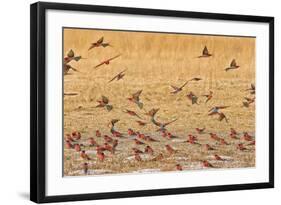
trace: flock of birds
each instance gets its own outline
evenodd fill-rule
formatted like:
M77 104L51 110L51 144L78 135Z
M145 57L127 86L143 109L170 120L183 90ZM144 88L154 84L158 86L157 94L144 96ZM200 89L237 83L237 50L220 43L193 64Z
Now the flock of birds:
M135 160L140 162L143 161L141 154L146 154L154 156L155 152L152 146L149 145L145 142L155 143L159 143L162 139L157 139L143 133L129 128L126 135L120 132L116 129L116 125L119 121L119 119L112 119L108 125L112 136L106 135L102 135L100 131L96 130L95 136L104 140L103 144L97 143L97 140L93 137L89 137L86 144L81 142L81 133L78 131L74 131L65 135L65 148L74 150L80 153L80 156L84 161L82 165L85 175L88 173L89 165L88 161L93 159L89 156L86 151L87 146L96 148L96 156L99 161L103 162L106 157L106 152L110 152L114 156L117 147L119 143L119 139L127 138L134 141L136 147L132 148L132 152ZM160 132L162 137L166 139L178 138L167 130L167 126L177 121L177 118L167 122L161 122L157 120L156 115L160 108L154 108L147 111L144 108L144 104L141 98L142 90L138 90L126 99L136 105L140 110L144 110L144 114L150 118L150 122L157 127L156 132ZM69 64L73 61L79 61L84 58L81 56L76 56L73 50L70 50L64 58L64 75L68 74L70 70L78 72L80 71L73 67ZM218 120L228 122L228 119L222 110L226 109L231 106L215 106L210 108L207 114L209 116L218 116ZM237 148L238 150L243 151L247 149L247 146L255 145L255 138L246 132L244 132L241 138L244 140L249 142L248 144L238 143ZM95 107L104 109L110 112L114 107L110 102L109 98L105 96L101 96ZM206 150L215 150L210 144L201 144L198 140L197 136L189 134L186 141L182 141L185 143L200 145ZM200 81L203 79L195 77L188 80L180 86L171 85L171 95L176 95L184 90L184 88L190 81ZM248 108L251 104L255 102L255 85L251 84L249 88L244 90L249 92L254 97L246 97L242 104L243 106ZM144 121L142 117L136 112L132 110L126 109L123 112L133 117L140 127L144 127L148 122ZM100 47L113 47L109 42L105 42L103 37L91 44L88 50L91 50ZM99 69L110 64L110 62L120 57L122 54L118 54L95 65L93 69ZM223 138L214 133L209 133L211 139L217 142L221 145L228 145L228 142ZM107 82L118 81L124 78L127 68L115 75ZM190 100L191 104L198 104L198 97L191 91L185 96ZM233 59L228 67L225 68L225 72L229 72L231 70L236 70L241 66L237 65L235 58ZM164 148L169 156L177 152L177 150L167 143ZM209 58L213 56L205 46L201 55L197 58ZM232 127L228 136L232 139L240 139L237 131ZM202 95L205 98L204 102L207 104L213 97L214 92L210 90L208 94ZM165 158L162 152L150 160L155 161L159 161ZM215 167L207 160L202 160L202 167ZM206 133L206 127L202 128L197 128L195 130L198 134L202 134ZM220 156L214 153L214 159L222 161L225 160ZM183 170L181 163L174 166L176 170ZM137 147L142 145L146 146L143 151ZM77 93L64 93L64 95L77 95Z

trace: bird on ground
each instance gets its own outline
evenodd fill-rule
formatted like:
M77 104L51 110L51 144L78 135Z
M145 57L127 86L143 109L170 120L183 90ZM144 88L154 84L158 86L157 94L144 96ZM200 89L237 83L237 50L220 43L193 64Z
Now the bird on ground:
M176 164L176 170L181 171L183 170L182 166L180 164Z
M250 91L250 94L255 94L255 85L252 83L251 82L250 88L249 88L244 91Z
M65 147L68 149L72 149L73 148L73 144L68 140L66 140Z
M122 133L119 132L115 130L115 125L118 121L119 123L119 119L112 119L110 123L109 122L110 130L110 131L114 137L123 137Z
M117 55L113 57L103 61L94 67L96 69L101 66L104 65L109 65L111 61L121 56L121 54Z
M241 66L237 65L237 64L235 59L233 59L230 64L230 67L225 68L225 70L226 72L230 70L234 70L239 68Z
M105 158L105 154L102 152L97 152L97 157L99 160L99 161L103 162Z
M230 134L237 135L238 133L234 128L230 128Z
M164 155L161 153L159 154L154 158L150 161L159 161L163 159L164 159Z
M103 40L104 42L104 37L101 37L100 39L93 43L91 43L91 45L88 50L88 51L94 48L99 47L104 47L104 48L108 46L112 46L111 45L110 43L104 43Z
M204 147L206 151L210 151L215 149L208 144L205 144Z
M254 140L247 144L248 146L255 145L255 143L256 145L255 140Z
M145 143L140 141L136 139L134 139L135 144L138 145L144 145Z
M212 107L208 112L209 112L208 115L220 114L219 113L220 109L225 109L229 107L230 106L214 106L216 107Z
M202 163L203 167L208 168L213 168L214 167L211 163L206 160L203 160Z
M205 103L206 103L213 98L213 92L211 91L209 91L209 94L201 95L207 98L206 99Z
M134 136L138 134L132 130L134 129L129 128L128 131L128 135L130 136Z
M93 139L95 138L92 137L88 138L88 142L89 146L98 146L98 143Z
M169 155L171 155L175 153L177 151L171 147L171 146L167 144L168 145L165 145L167 151Z
M220 138L219 141L221 145L229 145L229 143L224 140L226 139Z
M81 148L79 144L75 144L74 147L75 151L80 152L81 150Z
M230 138L237 140L238 139L239 139L236 135L236 134L231 133L229 134Z
M189 92L191 93L187 94L187 98L190 100L191 100L192 104L198 104L197 100L198 102L198 98L193 92Z
M113 147L107 143L104 143L103 148L104 146L104 149L112 153L113 154L114 154L114 150L115 151Z
M171 85L171 86L173 89L174 90L169 93L176 94L183 90L183 89L187 84L189 81L186 81L183 85L179 87Z
M217 160L222 161L224 160L217 154L214 154L214 158Z
M144 126L148 123L138 120L135 121L137 122L139 126Z
M70 134L66 134L65 137L65 139L71 142L75 142L75 141Z
M144 152L136 148L132 148L133 152L136 154L142 154Z
M211 54L210 54L207 48L207 46L205 46L202 52L202 55L198 56L198 58L205 58L210 57L213 55Z
M203 128L195 128L198 134L200 134L204 133L204 132L206 128L205 127Z
M109 99L107 97L103 96L102 95L102 99L97 101L99 104L95 107L98 108L103 108L103 107L107 109L107 111L111 111L113 108L113 106L109 104Z
M126 108L124 112L123 110L123 112L128 114L132 116L134 116L140 119L143 119L135 112L127 109Z
M243 140L248 141L252 141L253 140L253 136L249 135L248 132L244 132L242 138Z
M78 140L82 139L81 138L81 133L76 131L73 131L71 134L73 139Z
M107 135L104 135L104 138L105 142L109 143L113 141L113 139Z
M126 69L120 72L116 75L109 81L107 82L109 83L115 80L118 81L124 77L125 75L125 71L128 69Z
M246 149L242 143L238 143L240 144L237 144L236 148L237 146L237 150L238 149L241 151L247 150Z
M132 94L131 97L127 98L129 101L134 103L138 105L137 106L141 109L143 108L143 104L140 100L140 96L142 92L142 90L138 90L138 91Z
M134 156L136 161L142 161L142 160L141 156L137 153L135 153Z
M96 130L96 137L101 137L101 132L98 130Z
M148 144L145 148L145 153L153 155L154 151Z
M85 160L91 160L91 158L86 154L85 150L82 150L80 153L80 157Z
M88 162L87 164L86 162L82 164L83 171L85 175L88 173Z

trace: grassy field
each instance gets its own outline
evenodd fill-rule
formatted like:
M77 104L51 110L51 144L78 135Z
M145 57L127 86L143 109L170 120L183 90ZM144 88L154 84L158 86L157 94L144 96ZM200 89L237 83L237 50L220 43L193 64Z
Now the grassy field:
M78 55L82 55L84 59L69 63L80 72L70 71L64 78L64 93L76 92L78 96L64 96L64 133L70 133L75 130L81 132L82 138L78 143L84 143L86 152L92 158L89 162L89 174L121 173L155 171L168 171L175 170L175 164L181 164L184 170L199 169L203 168L200 160L207 160L217 168L238 168L255 166L255 146L247 146L247 150L241 152L235 147L239 143L248 144L243 139L235 140L228 137L231 126L239 132L239 139L244 131L252 135L255 135L255 104L251 104L248 108L242 106L245 97L254 97L244 90L249 88L251 83L255 83L255 38L191 35L166 34L74 29L64 29L64 56L71 49ZM106 157L104 162L100 162L96 156L95 147L87 147L87 139L92 136L100 145L104 143L103 138L95 138L95 132L98 128L103 135L111 135L108 125L111 119L121 119L116 125L116 129L125 134L125 138L120 139L115 154L105 153ZM139 162L134 159L131 148L136 147L144 151L144 145L135 145L133 140L127 136L128 127L150 136L161 142L147 142L155 151L154 156L142 154L143 161ZM64 176L83 174L81 165L84 161L75 150L64 148ZM160 133L156 131L157 127L150 122L150 118L143 113L153 108L160 108L156 116L157 121L166 122L177 118L177 121L167 126L167 130L179 138L173 139L162 138ZM208 116L208 111L212 106L231 106L223 111L230 122L218 121L216 116ZM184 143L188 134L196 134L200 144L209 144L216 149L212 151L205 151L203 146ZM140 97L145 106L142 110L126 99L133 93L139 90L143 90ZM113 106L113 110L109 112L102 108L94 108L102 95L107 96ZM171 85L179 86L193 77L199 77L204 80L188 83L181 92L175 95L169 94L172 90ZM91 43L95 42L104 35L104 41L111 43L112 47L88 49ZM123 112L124 109L132 110L139 114L144 122L148 122L147 126L141 127L134 121L138 119ZM230 145L221 145L217 142L210 139L208 132L216 133L227 141ZM122 55L107 65L94 69L95 65L118 54ZM205 44L214 56L207 58L196 58L201 54ZM192 104L185 95L191 91L199 97L198 104ZM125 77L119 81L107 82L126 67ZM238 70L225 71L232 59L236 59L237 64L241 66ZM165 149L165 144L169 144L178 151L170 157ZM214 93L212 99L207 103L202 95L207 94L210 90ZM150 160L162 152L165 158L159 162ZM195 130L196 127L206 127L206 132L198 135ZM226 160L221 161L213 160L213 154L217 154Z

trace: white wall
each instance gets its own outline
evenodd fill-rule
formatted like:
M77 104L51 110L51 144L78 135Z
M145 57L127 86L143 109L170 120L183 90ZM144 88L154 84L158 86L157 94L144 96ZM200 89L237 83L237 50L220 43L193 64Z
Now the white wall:
M1 1L0 12L0 55L1 59L0 68L0 91L1 96L0 101L0 161L0 204L32 204L28 201L29 183L29 4L35 1L12 0ZM123 6L196 11L208 12L229 13L253 15L264 15L275 16L275 51L276 55L275 66L276 91L281 85L281 74L278 68L280 65L280 58L277 58L281 48L280 43L281 27L280 22L281 16L280 7L277 0L257 0L253 1L239 0L231 1L221 0L175 0L171 1L151 0L120 0L116 1L112 0L95 0L97 1L84 0L83 3L88 4ZM158 203L165 204L226 204L266 203L280 199L281 190L280 185L281 181L280 172L281 171L280 158L281 152L279 148L280 142L280 130L276 126L275 135L275 145L276 149L275 154L276 158L275 162L276 168L276 189L241 191L197 194L124 199L105 200L94 202L94 204L135 204L133 205ZM276 106L275 110L276 122L280 122L280 113L281 95L278 89L275 98L275 102ZM93 204L93 202L74 202L68 204ZM61 2L81 3L82 1L61 0Z

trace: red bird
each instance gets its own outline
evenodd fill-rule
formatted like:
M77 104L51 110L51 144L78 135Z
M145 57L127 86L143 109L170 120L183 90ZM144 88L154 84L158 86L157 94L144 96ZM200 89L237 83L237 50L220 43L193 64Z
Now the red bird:
M69 140L66 140L65 146L68 150L69 149L73 148L73 146Z
M136 135L136 131L135 133L130 127L128 130L128 135L131 136L135 136Z
M197 134L201 134L204 133L205 129L205 127L203 128L196 128L196 131L199 133Z
M104 143L104 146L103 146L105 150L106 150L112 153L113 154L114 154L114 150L112 146L107 143Z
M165 135L170 139L176 138L178 137L174 135L169 132Z
M74 138L76 140L80 140L81 138L81 133L76 131L72 132L71 136L72 134L72 138Z
M145 148L145 153L153 155L154 151L151 147L147 145Z
M237 145L237 149L239 149L241 151L247 150L246 149L242 143L240 143Z
M246 141L252 141L253 139L252 135L251 137L247 132L244 132L244 136L243 134L242 139L244 139Z
M105 64L105 65L109 65L111 61L119 57L120 56L122 55L120 54L118 55L117 55L113 57L103 61L99 64L94 67L95 68L97 68Z
M176 151L169 145L165 145L166 149L169 154L170 155L174 154Z
M74 147L75 151L80 152L81 150L81 148L79 144L75 144Z
M82 164L82 166L85 176L88 172L88 162L87 164L86 162Z
M230 136L229 134L230 138L235 139L239 139L235 134L231 133L230 132Z
M98 130L96 130L96 137L101 137L101 132Z
M134 139L136 145L142 145L146 143L140 141L136 139Z
M104 135L104 140L108 143L112 142L114 140L112 138L107 135Z
M220 138L220 144L223 145L229 145L229 143L228 143L222 138Z
M215 149L208 144L204 144L206 145L204 146L206 151L214 150Z
M222 161L223 160L219 155L215 154L214 153L214 157L217 161L218 160Z
M132 148L132 149L135 154L139 154L144 153L142 151L136 148Z
M203 167L210 168L215 167L213 165L206 160L203 160L202 163Z
M95 141L93 137L90 137L88 140L89 146L98 146L98 143Z
M98 152L102 152L107 150L102 146L98 145L96 148L97 153Z
M256 144L254 139L253 141L246 145L255 145Z
M82 150L80 153L80 157L85 160L91 160L91 158L86 154L85 150Z
M91 45L88 50L88 51L92 49L97 47L101 47L101 46L105 48L105 47L110 46L112 46L108 43L103 43L104 39L104 37L101 37L100 39L93 43L91 43Z
M65 137L65 139L71 142L74 142L75 141L71 136L70 134L66 134Z
M97 152L97 158L102 162L103 162L105 158L105 154L102 152Z
M126 109L124 112L132 116L135 116L139 118L140 119L142 119L136 112Z
M216 134L210 133L211 140L212 139L216 141L220 141L220 139Z
M142 161L141 156L137 153L135 153L134 156L135 156L135 160L138 161Z
M176 165L176 170L181 171L183 170L182 166L179 164Z
M156 157L151 160L153 161L159 161L163 159L164 157L162 153L160 153L160 154L156 156Z
M231 134L236 135L238 134L236 130L234 128L230 128L230 130Z

